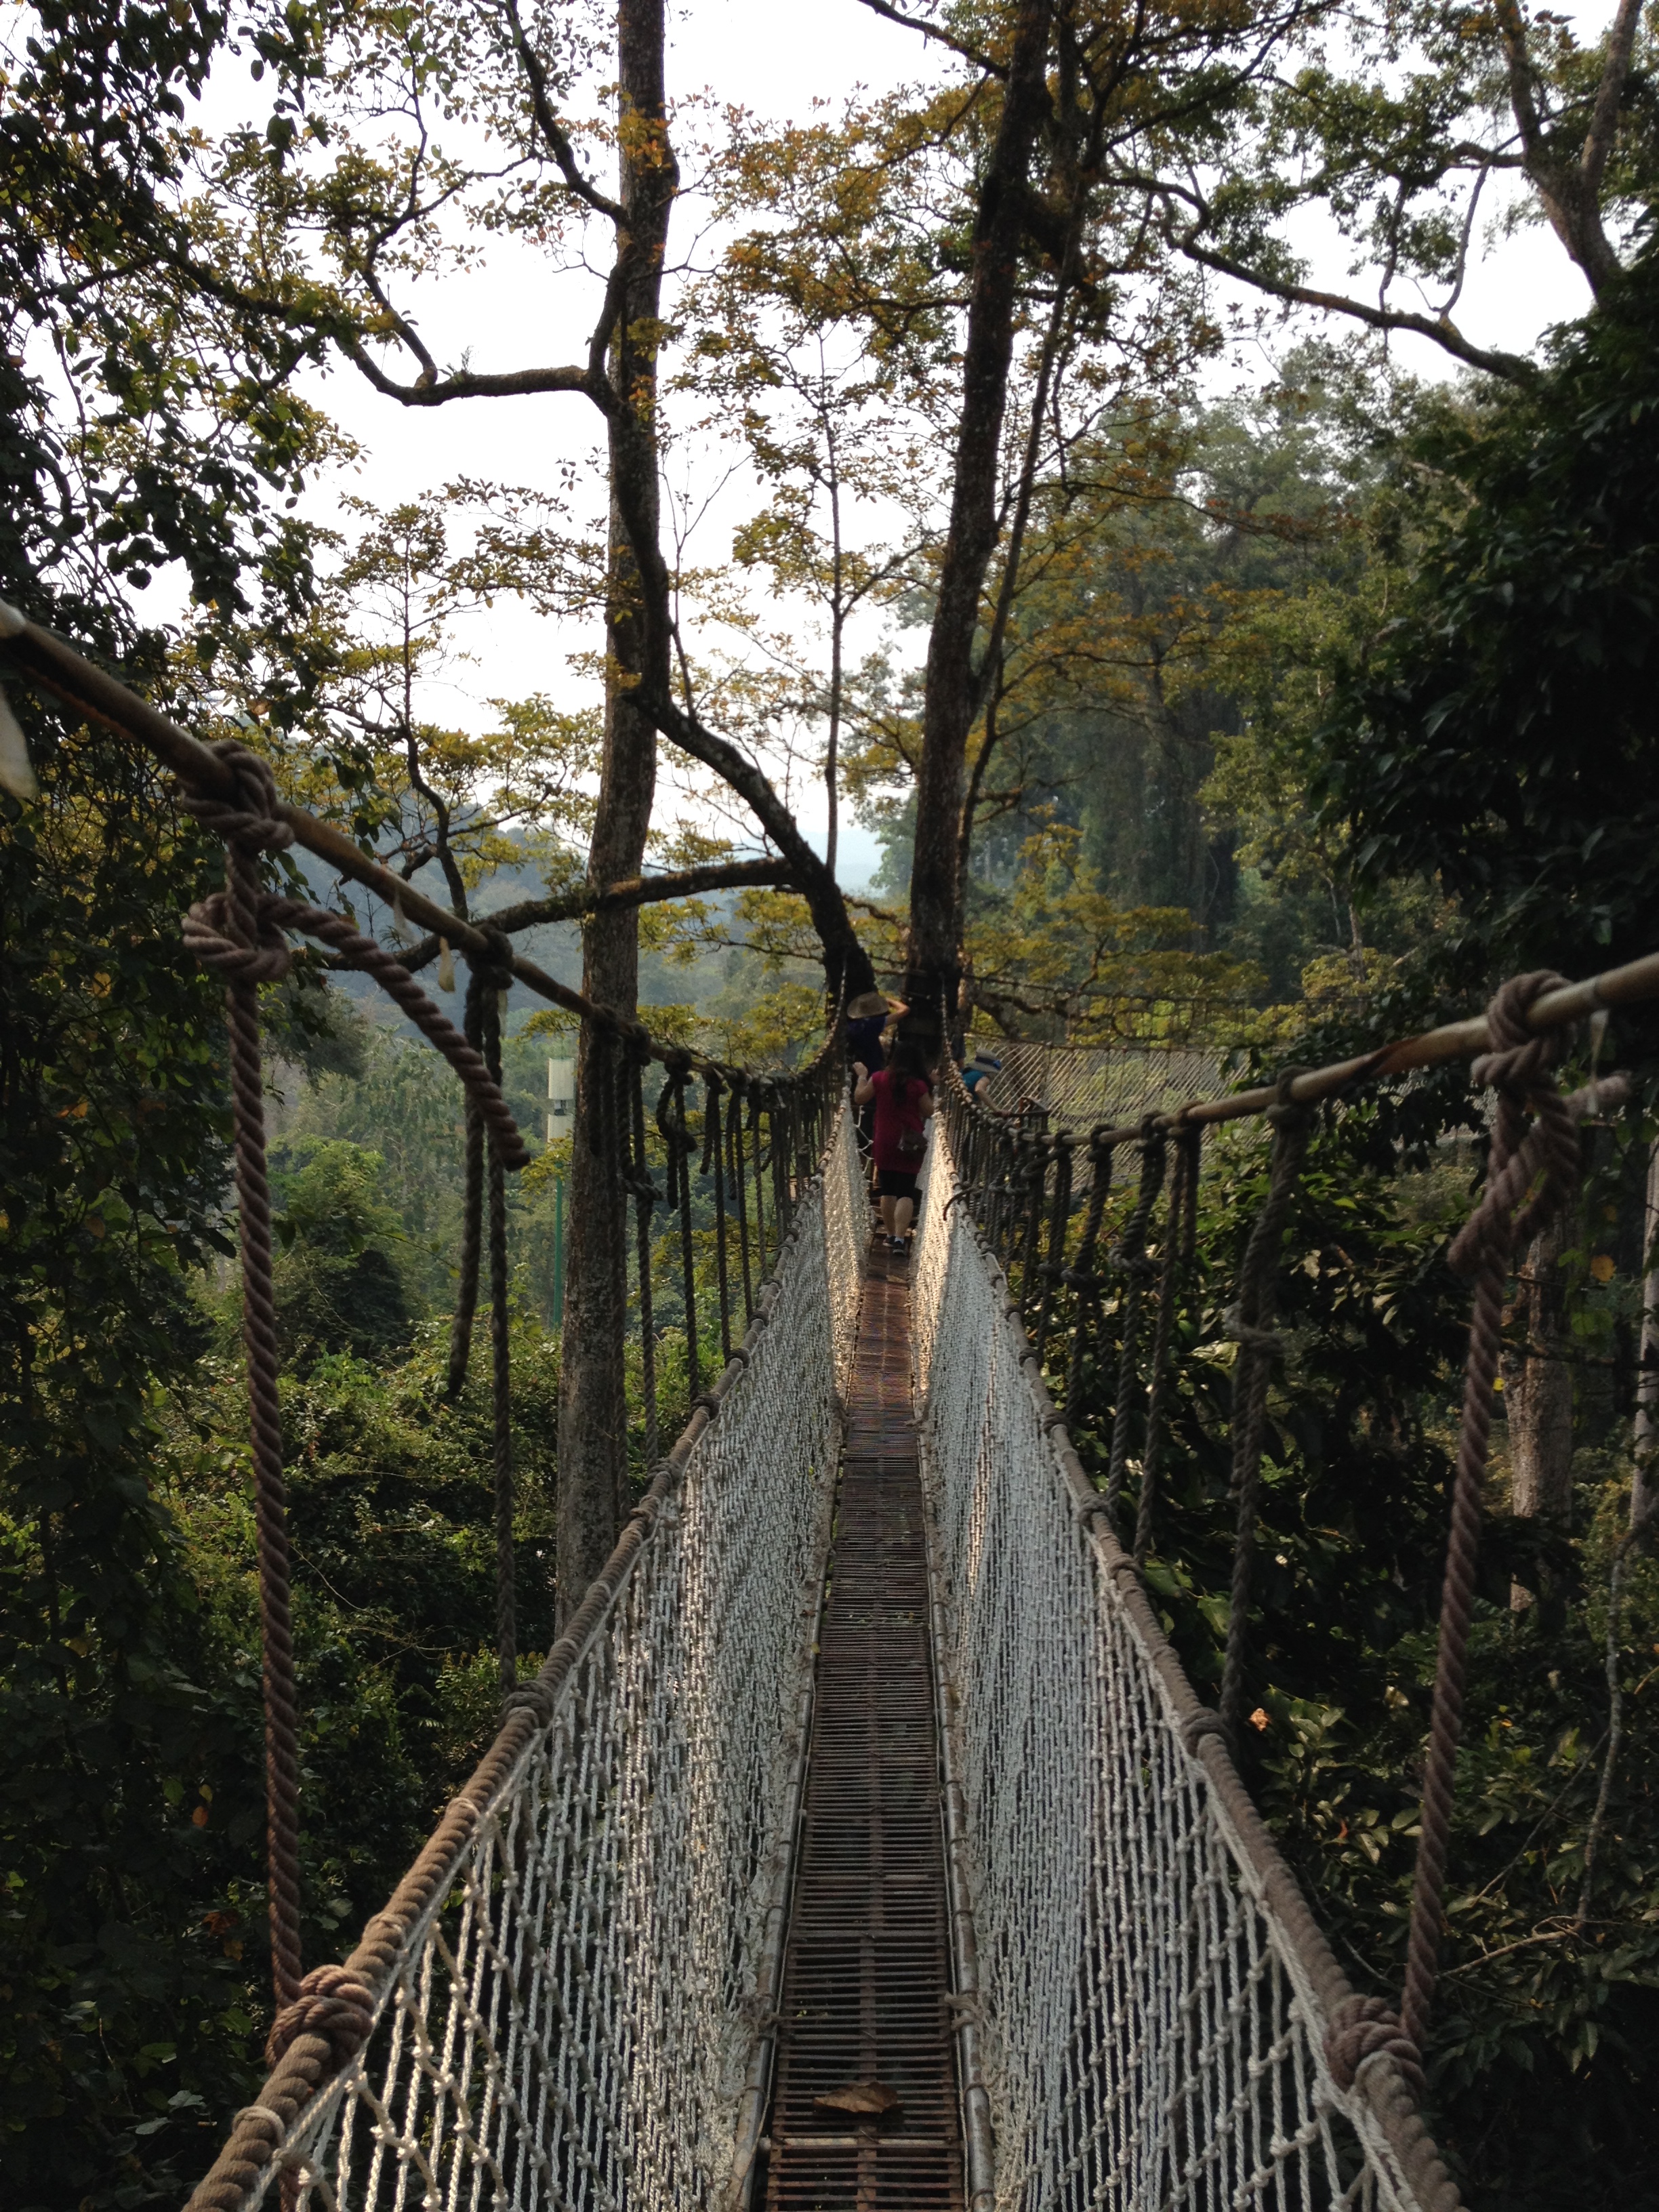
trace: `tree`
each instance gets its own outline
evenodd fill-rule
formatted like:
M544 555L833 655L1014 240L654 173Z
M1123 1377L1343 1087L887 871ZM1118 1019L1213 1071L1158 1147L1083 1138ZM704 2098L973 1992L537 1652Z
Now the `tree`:
M772 489L769 504L735 534L733 552L740 569L766 568L780 594L802 593L822 614L828 633L828 672L813 671L786 639L762 643L783 682L777 705L824 724L823 774L827 815L824 866L836 873L844 734L855 699L846 665L848 626L861 609L892 602L908 579L920 538L915 510L926 470L914 425L900 426L894 366L870 352L832 370L829 352L836 333L825 326L820 302L785 303L782 328L771 328L767 311L780 307L750 258L734 256L721 263L694 311L703 327L694 349L696 384L737 414L728 434L742 437L759 477ZM849 509L861 501L884 506L884 543L859 548L848 538ZM911 526L893 545L895 509Z
M1650 345L1659 312L1659 267L1650 256L1563 345L1536 382L1449 414L1401 454L1419 536L1407 585L1385 626L1344 663L1321 732L1321 783L1331 817L1347 825L1366 879L1432 872L1464 905L1468 970L1481 975L1547 957L1583 972L1647 951L1659 929L1659 892L1648 768L1659 737L1650 675L1650 604L1659 559L1652 504L1659 459Z
M663 263L678 173L666 135L662 0L623 0L618 10L620 196L609 377L615 404L607 411L611 504L605 721L599 799L589 853L588 883L596 889L641 871L655 788L656 728L641 694L665 691L669 679L667 631L647 612L656 579L646 580L651 552L659 540L659 504L656 414ZM562 1342L558 1547L562 1607L567 1619L616 1542L629 1506L624 1363L628 1202L601 1150L590 1141L573 1146L570 1175L571 1217ZM623 909L593 915L585 932L584 989L599 1002L631 1015L637 998L637 914ZM577 1121L583 1133L595 1130L614 1099L611 1040L584 1030L577 1059Z
M1170 246L1200 267L1285 303L1348 319L1374 331L1409 332L1434 343L1458 361L1509 381L1529 379L1528 361L1469 339L1452 319L1465 285L1484 191L1495 178L1523 180L1531 198L1517 217L1546 220L1599 301L1610 292L1631 256L1618 242L1651 199L1655 155L1650 36L1642 31L1639 0L1619 0L1606 34L1587 46L1565 18L1501 0L1488 11L1435 3L1400 12L1308 9L1294 29L1302 66L1271 71L1241 91L1228 137L1182 171L1153 161L1135 165ZM1316 205L1379 276L1376 301L1311 284L1287 233L1288 220ZM1424 309L1398 304L1407 285L1425 297Z
M210 884L205 850L153 770L121 742L15 696L40 786L38 801L0 800L0 1140L8 1194L0 1232L0 1780L9 1902L3 1929L4 2162L9 2198L110 2207L175 2198L185 2185L195 2125L252 2094L250 1978L209 1928L236 1881L258 1880L249 1838L228 1834L246 1784L257 1808L257 1692L204 1629L203 1599L166 1484L159 1395L186 1376L207 1337L189 1282L223 1250L224 1132L221 994L183 953L179 916ZM69 630L140 683L167 687L166 646L129 597L168 568L225 629L251 617L298 624L308 590L308 533L283 507L331 447L326 426L284 386L299 348L289 334L161 300L133 275L179 245L178 196L190 153L184 115L229 35L226 13L210 5L145 10L53 2L8 28L0 152L5 193L0 596ZM206 1794L216 1779L226 1793L216 1827Z
M945 527L929 583L930 623L918 738L907 994L920 1010L954 992L974 802L967 763L972 735L1001 682L1006 631L1045 452L1066 447L1060 384L1068 378L1086 412L1097 406L1110 351L1165 376L1211 340L1185 313L1180 285L1165 285L1139 317L1125 311L1128 288L1149 269L1146 191L1127 177L1127 148L1187 143L1214 130L1298 15L1263 8L1252 17L1251 47L1233 40L1231 27L1142 12L1127 20L1079 5L1022 0L989 15L971 40L953 25L883 5L877 11L914 27L966 64L969 83L918 112L893 118L888 165L896 170L942 140L966 159L955 186L957 236L946 266L965 263L966 289L946 310L961 331ZM1031 333L1020 434L1005 439L1018 337ZM848 291L846 312L879 320L890 304L869 276ZM824 260L845 254L842 240L833 235ZM884 203L879 189L863 196L876 214Z

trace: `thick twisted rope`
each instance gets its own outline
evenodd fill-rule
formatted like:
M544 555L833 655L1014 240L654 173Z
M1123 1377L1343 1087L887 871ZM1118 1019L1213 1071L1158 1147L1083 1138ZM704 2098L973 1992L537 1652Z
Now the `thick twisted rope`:
M293 833L276 815L276 794L269 765L234 743L216 748L237 779L234 802L185 799L185 809L226 841L226 890L191 909L185 924L185 941L198 958L224 977L228 1006L242 1289L242 1331L246 1358L260 1603L266 1790L267 1886L273 1989L279 2013L299 1996L302 1971L298 1836L298 1717L291 1604L291 1572L277 1382L278 1364L258 986L288 974L293 957L268 907L261 878L261 854L289 846Z
M713 1171L716 1264L722 1359L729 1362L732 1356L730 1291L726 1241L726 1158L720 1100L726 1086L719 1074L711 1070L705 1078L704 1146L700 1171L706 1176Z
M1166 1139L1154 1115L1148 1115L1142 1124L1140 1180L1135 1204L1127 1221L1115 1257L1124 1279L1121 1334L1117 1387L1105 1496L1109 1516L1115 1529L1127 1470L1143 1293L1155 1270L1146 1248L1152 1211L1164 1181L1167 1158Z
M1091 1317L1097 1311L1103 1280L1095 1269L1095 1260L1105 1202L1111 1185L1115 1148L1100 1141L1100 1133L1094 1132L1090 1138L1091 1182L1075 1266L1065 1271L1061 1279L1075 1295L1064 1411L1067 1425L1075 1424L1081 1406L1084 1358Z
M1496 994L1486 1012L1492 1048L1472 1062L1473 1079L1497 1091L1497 1109L1485 1190L1474 1212L1448 1252L1450 1265L1474 1285L1451 1522L1440 1613L1439 1639L1401 2012L1406 2035L1420 2049L1425 2040L1438 1970L1446 1865L1463 1705L1486 1460L1501 1338L1504 1294L1511 1255L1553 1218L1576 1182L1579 1151L1577 1126L1552 1073L1564 1041L1560 1032L1535 1035L1526 1024L1527 1011L1538 997L1561 986L1562 979L1546 970L1512 978Z
M726 1175L736 1212L739 1256L746 1324L754 1310L754 1293L750 1262L746 1181L744 1165L742 1128L742 1107L746 1079L739 1071L729 1078L732 1100L726 1121L726 1139L728 1154Z
M500 1143L505 1164L516 1169L527 1164L530 1157L513 1115L478 1051L470 1045L395 958L341 918L304 901L266 895L259 902L260 925L276 945L278 932L298 931L318 939L340 954L344 965L368 973L449 1062L479 1105L486 1127ZM217 894L190 908L184 925L185 941L198 959L228 975L239 972L244 948L228 931L229 914L226 894ZM191 811L217 803L185 800ZM264 969L258 969L254 980L266 980ZM286 833L286 824L273 825Z
M695 1146L686 1112L686 1089L691 1075L689 1059L668 1061L669 1073L658 1101L655 1118L667 1152L668 1205L677 1209L687 1354L688 1387L690 1402L696 1404L702 1389L696 1295L692 1209L690 1162Z
M459 1273L450 1334L447 1393L453 1401L464 1389L469 1368L479 1282L483 1209L484 1140L483 1116L470 1090L465 1102L464 1147L464 1186ZM470 973L465 996L464 1018L465 1040L481 1052L483 1031L484 988L477 966Z
M504 1164L500 1139L493 1127L489 1133L486 1175L491 1316L492 1388L492 1463L496 1564L496 1613L498 1674L503 1696L510 1694L517 1684L516 1600L514 1529L515 1504L511 1413L511 1346ZM485 994L483 1028L483 1056L491 1078L499 1085L501 1075L500 991L491 988Z
M1243 1705L1249 1609L1254 1577L1268 1384L1279 1340L1273 1325L1279 1261L1283 1233L1311 1127L1312 1111L1291 1100L1291 1085L1299 1070L1287 1069L1279 1078L1277 1101L1267 1112L1274 1132L1267 1194L1248 1243L1241 1267L1237 1303L1226 1316L1230 1333L1240 1346L1233 1380L1231 1489L1237 1513L1227 1637L1219 1712L1228 1741L1236 1747Z
M1036 1353L1040 1366L1045 1358L1055 1289L1063 1270L1066 1238L1070 1218L1073 1175L1071 1158L1075 1139L1070 1132L1061 1129L1054 1139L1054 1181L1048 1220L1047 1259L1041 1270L1042 1295L1033 1334Z
M1325 2057L1334 2078L1343 2089L1352 2088L1360 2067L1367 2059L1383 2053L1393 2058L1420 2096L1425 2086L1419 2046L1407 2035L1398 2017L1384 1999L1352 1994L1340 2000L1333 2009L1325 2037Z
M288 974L293 957L283 933L292 928L314 936L374 977L457 1070L505 1158L519 1166L527 1157L515 1124L483 1062L392 957L338 917L304 902L267 893L261 879L261 856L291 846L294 831L279 817L274 777L269 763L234 740L214 747L235 779L236 796L228 801L186 794L185 810L226 842L226 890L191 906L184 921L184 940L197 959L225 978L230 1047L235 1164L260 1595L266 1777L268 1891L274 1991L280 2019L301 1997L302 1977L300 1919L298 1713L292 1631L291 1573L277 1383L278 1368L258 986Z

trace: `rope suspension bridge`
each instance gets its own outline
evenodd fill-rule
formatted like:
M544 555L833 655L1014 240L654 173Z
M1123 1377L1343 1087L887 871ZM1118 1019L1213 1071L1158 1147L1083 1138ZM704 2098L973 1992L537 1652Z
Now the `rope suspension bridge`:
M1574 1025L1606 1007L1659 997L1659 956L1586 983L1519 977L1481 1018L1261 1088L1088 1130L972 1100L946 1063L912 1259L875 1255L838 1024L803 1070L760 1076L667 1048L424 899L276 795L268 766L240 747L206 748L9 610L0 618L15 665L160 755L227 852L227 890L191 911L186 942L227 983L263 1606L275 2017L267 2080L191 2200L191 2212L245 2212L265 2199L320 2212L738 2207L1281 2208L1455 2212L1459 2196L1421 2116L1421 2050L1433 1998L1486 1438L1510 1260L1571 1186L1582 1117L1622 1103L1618 1076L1564 1097L1552 1071ZM300 1948L295 1704L276 1376L258 985L284 971L298 933L374 975L465 1085L471 1202L451 1380L465 1377L482 1267L491 1284L502 1725L404 1880L344 1962L305 1968ZM1285 1236L1314 1108L1363 1084L1462 1057L1498 1099L1486 1189L1449 1257L1473 1285L1474 1310L1406 1978L1399 2009L1351 1985L1240 1779L1232 1753L1247 1695L1258 1499ZM500 1090L498 991L511 975L582 1018L597 1107L579 1132L634 1209L637 1236L615 1259L641 1337L649 1477L611 1556L533 1679L520 1680L514 1630L503 1177L526 1156ZM1267 1115L1273 1165L1231 1307L1235 1545L1224 1668L1217 1707L1200 1702L1149 1601L1139 1571L1155 1540L1174 1322L1189 1262L1204 1134L1218 1121ZM262 855L295 842L402 907L472 963L463 1034L390 954L335 914L266 890ZM665 1452L653 1349L663 1221L687 1354L690 1419ZM1097 1487L1073 1441L1110 1305L1117 1370ZM1139 1180L1108 1224L1114 1165L1132 1154Z

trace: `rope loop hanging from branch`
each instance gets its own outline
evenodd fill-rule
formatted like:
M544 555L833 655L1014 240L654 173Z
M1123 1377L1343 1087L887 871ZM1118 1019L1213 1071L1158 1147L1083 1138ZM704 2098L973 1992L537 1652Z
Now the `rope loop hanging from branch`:
M195 958L224 979L228 1000L235 1168L260 1600L267 1811L267 1877L274 1992L280 2021L310 1984L302 1973L300 1917L298 1711L292 1631L291 1568L277 1385L278 1364L258 986L289 974L294 957L285 933L300 930L327 945L349 965L370 974L453 1065L502 1164L520 1168L529 1157L499 1086L477 1047L458 1033L398 961L340 917L303 901L268 892L262 879L264 854L289 848L294 830L281 818L273 770L265 759L233 739L211 748L236 786L230 800L185 792L181 806L226 846L226 890L192 905L184 919L183 938Z
M649 1047L640 1038L630 1039L624 1054L625 1112L621 1122L619 1150L626 1186L635 1204L635 1263L638 1288L645 1455L647 1466L654 1464L659 1454L659 1411L653 1301L652 1221L653 1210L662 1197L652 1180L647 1149L644 1097L644 1073L650 1061Z
M278 1391L278 1362L258 984L283 977L292 966L292 953L270 915L261 876L263 854L286 848L293 834L276 817L276 793L270 765L240 744L228 742L216 748L237 780L237 798L230 804L185 796L184 808L226 842L226 890L191 908L185 921L185 941L197 958L222 975L227 990L245 1346L255 1492L256 1539L260 1602L265 1761L268 1906L275 2000L279 2012L296 2002L302 1976L298 1841L299 1773L297 1693L292 1633L291 1569Z
M705 1177L713 1175L717 1297L719 1304L722 1362L728 1364L732 1357L731 1294L726 1243L726 1151L721 1099L727 1085L720 1072L712 1067L706 1072L703 1146L701 1171Z
M1071 1132L1062 1129L1053 1138L1054 1186L1048 1212L1047 1255L1040 1271L1042 1294L1033 1336L1034 1349L1040 1366L1044 1360L1055 1291L1063 1274L1066 1242L1071 1212L1073 1158L1075 1139Z
M478 1286L482 1231L484 1148L483 1121L477 1102L470 1091L465 1097L464 1117L464 1183L460 1248L455 1306L451 1322L446 1394L453 1400L459 1397L465 1386L469 1366ZM484 991L477 969L469 972L464 1009L464 1031L469 1045L483 1053Z
M1062 1280L1073 1292L1074 1302L1064 1413L1068 1426L1075 1424L1081 1407L1085 1351L1091 1338L1091 1324L1097 1323L1104 1279L1096 1269L1096 1257L1105 1204L1111 1188L1115 1149L1097 1129L1090 1135L1091 1187L1075 1265L1063 1272Z
M696 1315L690 1159L696 1147L686 1109L686 1095L691 1073L690 1059L684 1054L673 1054L665 1058L667 1077L659 1099L655 1118L667 1152L668 1205L678 1211L684 1329L687 1350L688 1392L690 1401L695 1403L702 1389Z
M516 1586L514 1524L515 1506L511 1416L511 1351L504 1163L499 1135L493 1130L489 1133L486 1171L491 1323L492 1461L496 1569L496 1635L499 1682L502 1697L509 1696L517 1684ZM512 975L497 961L475 971L482 996L482 1042L485 1066L498 1088L501 1079L501 1010Z

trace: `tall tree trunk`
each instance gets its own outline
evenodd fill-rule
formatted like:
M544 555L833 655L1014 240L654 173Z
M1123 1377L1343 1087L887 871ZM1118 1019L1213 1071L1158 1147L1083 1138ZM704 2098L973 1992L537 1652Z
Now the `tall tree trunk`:
M1518 1516L1566 1522L1571 1510L1573 1438L1573 1381L1568 1351L1560 1258L1578 1234L1571 1208L1531 1243L1517 1279L1517 1315L1523 1329L1522 1350L1504 1361L1505 1403L1510 1463L1512 1511ZM1523 1606L1528 1599L1517 1585L1512 1601Z
M959 839L964 801L966 746L980 702L981 676L973 661L982 591L997 538L999 471L1031 155L1050 106L1045 71L1054 0L1020 0L999 131L978 196L951 509L927 663L910 902L910 932L906 996L919 1012L930 1012L943 994L955 999L960 946Z
M623 274L610 374L629 413L610 422L611 505L607 678L601 786L588 863L588 883L597 889L640 874L654 792L657 732L635 697L641 681L667 688L666 638L653 638L643 616L641 579L620 505L624 498L655 543L659 516L654 416L662 265L678 175L665 130L664 0L620 0L617 18L619 100L623 125L619 193L626 220L618 250ZM584 1032L578 1057L576 1111L570 1176L558 1450L557 1554L560 1622L567 1621L614 1545L629 1506L624 1356L629 1218L607 1143L614 1113L610 1099L595 1096L595 1074L610 1068L609 1052ZM596 1000L628 1013L637 1006L638 911L629 908L593 914L585 925L583 989Z

